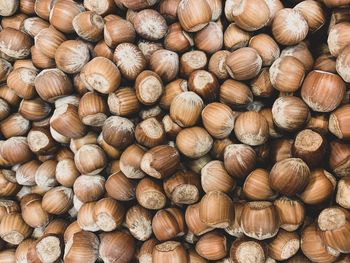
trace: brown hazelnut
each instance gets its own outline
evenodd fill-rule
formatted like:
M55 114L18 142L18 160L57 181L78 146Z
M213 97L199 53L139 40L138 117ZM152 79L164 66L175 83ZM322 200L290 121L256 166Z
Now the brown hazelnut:
M142 241L146 241L144 244L148 241L153 232L152 229L152 215L150 211L138 205L135 205L128 210L126 214L125 222L131 234L138 240Z
M276 193L272 190L269 184L269 173L268 171L264 169L259 168L254 170L246 177L242 190L244 195L245 196L251 200L262 201L266 200L270 200L276 197Z
M333 26L330 30L328 34L328 38L327 43L329 48L329 52L334 56L337 57L340 53L350 42L350 37L349 33L350 23L346 22L342 22Z
M159 100L163 93L164 87L163 88L163 83L159 75L156 73L150 70L145 70L138 75L135 81L135 87L136 95L138 99L142 104L147 105L153 105Z
M212 138L204 128L198 127L193 127L191 128L187 128L180 131L176 139L176 145L181 153L190 158L195 159L201 157L209 152L212 146L213 142Z
M278 11L273 20L272 25L272 32L275 39L279 44L286 45L294 45L305 39L308 33L309 29L308 23L302 15L302 13L294 9L288 8L284 8Z
M105 23L104 28L104 40L107 45L111 48L115 48L118 44L128 42L134 42L135 36L136 38L136 33L133 25L129 21L122 19L114 19Z
M42 53L49 58L54 59L55 57L55 53L60 44L64 42L66 38L64 34L57 30L52 26L50 26L50 27L42 29L34 38L35 42L35 47Z
M159 75L164 82L168 82L173 80L177 77L179 70L179 59L178 54L172 51L164 49L160 49L156 51L151 55L149 62L151 68L155 73Z
M76 40L67 40L62 43L56 50L55 55L55 61L58 68L67 73L71 74L80 72L84 65L88 62L90 58L88 46L84 42Z
M27 58L30 54L30 49L32 45L32 40L29 35L26 34L21 31L11 28L4 28L0 33L0 40L1 38L0 47L0 51L6 56L5 59L8 58L9 60L22 59Z
M166 241L166 242L156 245L153 250L152 257L152 262L156 263L160 263L172 261L174 263L179 263L186 262L188 257L187 252L183 245L179 242L173 241Z
M240 114L235 121L234 127L234 131L237 139L244 143L249 145L254 146L260 145L266 142L269 136L269 128L268 124L266 120L260 113L251 111L249 112L245 112Z
M245 83L230 79L229 80L225 80L220 87L220 102L224 103L233 108L240 108L245 106L252 102L253 102L253 95L251 91Z
M318 232L325 244L333 249L342 253L349 253L350 249L350 240L346 237L350 227L349 220L349 211L343 208L335 206L331 207L322 210L318 217L317 222Z
M311 224L304 229L301 236L301 249L304 254L311 260L316 262L334 262L338 257L340 253L326 245L318 233L317 228L315 224Z
M167 34L165 35L164 42L164 47L169 50L180 53L187 51L190 47L194 45L194 43L192 37L186 32L182 29L181 25L177 22L178 23L171 24L168 28ZM164 0L161 4L162 7L162 4L168 2ZM179 2L181 1L179 0L174 0Z
M269 256L274 259L279 261L284 260L290 258L297 253L300 247L300 239L298 235L294 232L289 232L282 230L280 230L276 237L275 236L272 240L268 242L268 246Z
M224 37L222 29L216 22L209 22L209 24L205 27L196 33L194 37L194 43L197 48L207 53L208 54L212 54L221 49L222 49L223 45ZM210 2L207 0L208 4Z
M270 16L270 11L267 4L264 0L260 0L253 3L253 2L246 0L241 1L232 1L232 17L236 24L243 29L249 31L255 31L265 26L269 22Z
M170 200L176 204L191 204L196 203L199 199L201 186L199 177L194 173L189 171L185 172L180 171L176 173L169 178L164 181L163 186L165 193Z
M304 190L309 181L310 174L310 170L305 162L298 158L290 158L277 162L272 168L270 174L270 185L272 189L280 193L288 195L294 195Z
M209 4L206 0L201 0L197 1L193 0L181 0L178 5L177 12L178 18L181 25L185 31L196 32L200 30L206 26L210 22L212 15L212 11Z
M314 70L308 74L303 83L301 91L301 95L305 103L313 110L319 112L330 112L336 109L340 104L344 96L345 92L345 83L338 75L324 71Z
M270 81L274 88L282 92L296 92L301 86L303 82L305 74L305 70L304 66L297 58L290 56L283 56L274 61L269 70L270 76Z
M227 254L228 253L227 248L227 241L225 235L222 234L218 232L212 231L214 232L207 233L200 237L200 238L196 244L195 248L197 253L204 258L210 260L218 260L224 258Z
M191 91L187 91L179 94L173 99L170 105L170 116L173 120L177 124L182 127L189 127L195 125L198 121L204 105L203 101L200 96L195 93Z
M243 144L231 144L226 147L224 153L224 165L228 173L232 176L239 179L244 179L250 172L254 170L256 163L257 157L254 149L247 145Z
M244 47L232 52L231 54L227 56L226 61L226 68L229 74L233 79L240 80L246 80L251 79L258 75L261 69L262 65L262 59L256 50L252 48L248 47Z
M272 107L272 112L273 120L277 127L289 132L298 130L302 128L306 124L310 117L309 109L307 106L300 98L292 96L284 96L275 100L275 101Z
M280 227L285 230L290 232L294 231L300 227L304 222L305 214L305 210L303 205L302 202L296 199L291 199L287 197L283 196L274 201L274 204L277 210L280 220L281 225Z
M110 116L105 122L102 129L102 135L104 140L109 144L121 150L126 148L129 145L133 143L134 139L134 124L128 119L122 117L114 116Z
M161 185L160 185L155 181L147 177L140 180L136 188L136 198L139 204L145 208L154 210L158 210L164 207L166 203L166 197L163 189Z
M252 37L249 41L249 47L256 49L262 60L262 66L269 66L278 58L280 54L280 50L278 45L272 37L267 34L259 34L257 35Z
M260 262L258 263L268 262L267 259L267 248L266 244L256 240L245 238L239 238L241 239L236 239L232 244L231 248L230 249L230 255L231 261L235 263L238 262L250 261L251 260L254 262Z
M219 84L217 80L215 75L207 71L203 70L197 70L192 72L189 76L188 83L189 90L194 92L198 94L203 100L204 101L209 102L216 101L219 95Z
M205 53L202 51L197 50L193 50L185 53L181 56L180 61L180 70L181 74L185 76L189 76L193 71L201 69L204 69L207 64L208 60Z
M161 39L165 36L167 29L167 25L165 20L163 16L155 10L151 9L146 9L142 10L136 14L134 19L133 24L137 33L143 38L147 39L148 40L155 41Z
M152 220L152 226L153 232L156 238L160 241L166 241L176 237L184 235L185 221L184 216L181 210L177 208L168 208L157 211Z
M232 51L233 51L246 46L248 45L250 37L251 37L249 33L246 31L242 29L234 23L230 23L232 24L229 24L224 33L224 47Z
M143 156L140 163L141 170L150 176L159 179L165 178L170 176L175 173L180 163L180 156L176 148L166 145L161 145L154 147L147 151Z
M245 235L253 238L258 240L262 240L270 238L275 236L279 230L280 222L276 207L272 203L264 201L257 202L250 202L245 204L242 211L241 218L241 226Z
M106 181L105 186L106 191L108 195L115 199L119 201L127 201L131 200L135 198L135 187L132 181L125 176L121 171L119 171L110 175Z
M329 118L329 127L328 127L330 132L340 139L349 139L350 137L350 130L348 127L348 123L349 123L348 119L350 115L348 114L350 111L350 105L345 105L340 107L333 112L331 114Z

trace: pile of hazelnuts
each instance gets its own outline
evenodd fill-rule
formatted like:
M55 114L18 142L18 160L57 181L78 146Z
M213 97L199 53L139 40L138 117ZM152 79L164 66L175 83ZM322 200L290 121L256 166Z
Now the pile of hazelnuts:
M206 263L271 263L278 262L301 263L350 263L350 70L350 0L0 0L0 263Z

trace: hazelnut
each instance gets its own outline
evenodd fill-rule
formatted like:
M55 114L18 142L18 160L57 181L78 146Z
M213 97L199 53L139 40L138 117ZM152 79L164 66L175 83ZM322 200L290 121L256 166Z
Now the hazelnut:
M307 106L300 98L292 96L284 96L275 100L275 101L272 107L272 112L273 120L277 127L290 132L298 130L302 128L306 124L310 117L309 109Z
M312 54L309 49L308 45L304 40L296 45L292 46L288 46L283 49L281 53L281 57L287 56L291 56L297 58L304 66L306 71L309 71L313 69L314 63L314 59Z
M222 192L218 191L209 192L201 199L199 209L199 216L202 221L206 224L213 227L218 228L225 228L229 226L234 217L234 212L233 203L229 196Z
M277 234L280 224L279 218L276 207L272 203L264 201L249 202L245 204L242 211L241 218L241 226L243 231L246 236L251 237L258 240L262 240L267 239L273 237Z
M80 72L83 67L90 59L89 50L87 45L81 41L75 40L64 41L56 50L55 55L55 60L57 67L66 73L71 74Z
M146 65L146 60L143 54L139 48L135 45L130 43L120 43L116 48L113 55L113 60L116 64L124 77L131 80L135 80L138 75L143 71Z
M221 49L222 50L224 37L222 29L216 22L209 22L209 24L205 27L196 33L194 37L194 43L197 48L209 54L212 54Z
M221 102L233 108L241 108L247 105L252 102L253 102L253 95L251 91L245 83L230 79L229 80L225 80L220 87L220 102Z
M209 73L210 72L216 76L219 80L223 80L228 78L228 73L227 71L225 62L227 57L230 53L229 51L225 50L220 50L216 52L210 57L209 63L208 66Z
M109 196L119 201L127 201L131 200L135 198L135 187L133 182L129 179L120 171L119 171L110 175L106 181L105 185L105 189Z
M104 23L103 18L98 14L93 11L85 11L87 12L82 12L76 15L72 21L72 24L75 31L79 36L85 40L89 41L96 42L101 39L103 35ZM86 2L84 3L88 2L90 1L84 1Z
M294 7L294 9L300 12L306 21L308 25L311 32L314 32L318 30L325 24L326 20L326 15L322 5L318 2L313 0L307 0L301 2Z
M149 63L151 68L155 73L159 75L164 82L168 82L173 80L177 77L179 70L179 59L178 54L172 51L164 49L160 49L156 51L151 55Z
M325 244L333 249L342 253L349 253L350 249L350 243L346 233L347 233L350 226L349 221L349 211L343 208L338 207L330 207L323 210L319 215L317 221L318 232L320 236Z
M204 101L209 102L216 101L218 97L219 93L219 84L214 74L204 70L197 70L192 72L189 76L188 83L189 90L194 92L198 94Z
M145 70L138 75L135 81L135 85L136 95L138 99L142 104L147 105L153 105L159 100L163 93L164 87L163 88L163 83L160 77L157 73L154 72L149 70Z
M301 249L304 254L311 260L317 262L315 261L322 262L334 262L338 257L340 253L337 251L329 247L325 244L317 230L317 226L315 224L311 224L304 229L301 236Z
M148 40L155 41L161 39L165 36L167 29L167 25L165 20L163 16L155 10L151 9L145 9L138 12L137 13L133 21L133 24L137 33L143 38L147 39Z
M163 186L165 193L170 200L176 204L191 204L195 203L199 200L201 187L200 180L196 174L192 172L183 172L181 171L176 173L169 178L164 181Z
M249 41L249 47L256 49L262 60L262 66L269 66L278 58L280 54L280 50L278 45L274 40L272 37L267 34L259 34L257 35L252 37Z
M232 176L239 179L244 179L248 174L254 170L256 163L257 157L254 149L247 145L243 144L230 144L225 147L224 154L224 165L228 173Z
M254 170L246 177L242 190L244 195L251 200L262 201L266 200L270 200L276 197L276 193L272 190L269 184L269 173L268 171L264 169L259 168Z
M153 250L152 255L152 262L157 263L159 263L171 261L174 263L179 263L186 262L188 257L186 249L183 246L180 242L172 241L166 241L166 242L156 245Z
M335 174L340 177L344 177L348 175L350 167L349 159L350 157L350 145L346 143L339 141L333 141L331 142L330 143L329 164L329 165Z
M231 54L227 56L226 61L226 68L229 74L233 79L240 80L246 80L251 79L258 75L261 69L262 65L262 59L256 50L250 47L244 47L232 52Z
M180 131L176 139L176 145L181 153L188 157L193 159L201 157L208 153L212 147L213 141L212 137L208 133L204 128L198 127L194 127L190 128L187 128Z
M296 92L301 86L303 82L305 74L305 68L302 62L296 58L291 56L283 56L274 61L269 70L271 83L276 90L283 92Z
M253 2L246 0L232 0L232 17L236 24L243 29L247 31L255 31L265 26L269 22L270 16L270 11L267 4L264 0L259 0L253 3Z
M344 81L348 82L350 81L349 70L348 71L349 63L350 63L348 53L350 48L347 45L341 52L337 58L336 61L336 70L338 74L342 77Z
M302 13L294 9L288 8L284 8L277 12L272 22L272 32L275 39L279 44L286 45L294 45L305 39L308 33L309 29L308 23L302 15Z
M161 145L154 147L149 150L143 155L140 164L141 170L150 176L159 179L165 178L170 176L175 173L180 163L180 156L176 148L166 145Z
M330 132L340 139L348 139L350 138L350 134L347 123L349 123L347 120L349 115L348 113L350 110L350 105L345 105L340 107L333 112L331 114L329 118L329 126L328 128Z
M134 42L136 35L136 33L133 25L129 21L122 19L112 19L114 20L107 21L104 26L104 40L107 45L111 48L115 48L118 44L129 42Z
M50 26L50 27L42 29L34 38L35 42L35 46L41 53L49 58L54 59L55 57L55 53L57 49L66 39L65 35L59 31L57 30L52 26Z
M194 45L193 39L192 38L187 32L182 29L182 28L179 22L172 24L169 27L164 39L164 47L168 50L169 50L180 53L187 51L190 47ZM162 4L168 2L166 1L162 1L160 9L162 6ZM179 0L174 0L179 2L181 1Z
M50 11L49 20L51 25L58 29L59 30L64 33L73 33L74 29L72 23L73 20L76 15L84 11L84 10L83 6L82 6L77 3L73 1L63 0L64 1L54 2Z
M4 216L3 217L0 224L0 237L5 241L10 244L14 245L18 245L19 244L31 234L31 230L32 230L29 225L27 225L23 219L21 214L17 212L9 214L8 214Z
M166 202L166 197L163 189L161 185L160 185L155 181L147 177L140 180L136 188L136 198L139 204L145 208L153 210L157 210L161 209L165 206Z
M333 26L330 30L328 36L327 42L329 50L329 51L333 56L337 57L341 52L350 42L350 36L349 32L350 24L349 22L342 22Z
M288 231L292 232L299 228L299 226L303 224L304 222L305 214L305 210L303 205L302 202L296 199L291 199L287 197L283 196L274 201L274 206L276 207L280 220L281 225L280 227L285 230Z
M179 94L173 99L170 105L170 116L173 120L177 124L182 127L189 127L195 125L198 121L204 105L203 101L200 96L195 93L191 91L187 91Z
M251 36L248 32L242 29L234 23L230 23L232 24L229 24L224 33L224 47L232 51L236 50L243 47L247 46L249 42Z
M340 180L339 181L337 187L336 202L341 206L347 209L349 209L350 205L349 193L350 189L349 177L347 177Z
M245 238L240 238L242 239L237 239L233 242L231 247L230 250L230 257L233 262L238 262L251 261L259 263L263 263L266 262L267 256L267 246L263 243L259 241L251 239Z
M313 110L319 112L330 112L336 109L340 104L345 94L345 83L338 75L324 71L314 70L308 74L304 81L301 91L301 95L305 103ZM319 96L320 93L323 96Z
M4 28L0 33L0 40L1 38L0 46L0 50L9 60L22 59L27 58L30 54L30 49L32 45L32 41L29 35L26 34L21 31L11 28Z
M202 29L210 22L212 15L212 11L209 4L206 0L201 0L197 1L193 0L181 0L177 8L177 13L179 21L183 29L190 32L196 32Z
M152 226L153 232L156 238L160 241L166 241L178 236L182 236L184 233L185 221L184 216L181 211L177 208L168 208L157 211L152 220Z
M218 260L224 258L227 254L227 241L225 236L224 235L214 231L213 232L207 233L200 237L200 238L196 244L195 248L197 253L204 258L210 260Z
M282 230L280 230L276 237L268 243L268 246L269 256L274 259L279 261L284 260L290 258L297 253L300 247L300 239L298 235L294 232L289 232Z
M125 222L130 232L133 236L135 238L138 240L143 241L147 241L143 244L146 244L150 237L153 233L152 228L152 215L150 211L138 205L136 205L128 209L126 215Z
M237 139L244 143L249 145L254 146L260 145L266 142L269 136L269 128L268 124L266 120L260 113L251 111L249 112L245 112L240 114L235 121L234 130Z
M287 158L276 163L272 168L270 174L270 185L272 189L280 193L288 195L294 195L304 190L308 183L309 182L310 172L309 168L306 163L302 160L298 158Z
M184 53L181 57L180 60L180 70L181 74L185 76L189 76L192 72L196 70L203 69L206 67L208 61L206 55L203 51L195 50Z

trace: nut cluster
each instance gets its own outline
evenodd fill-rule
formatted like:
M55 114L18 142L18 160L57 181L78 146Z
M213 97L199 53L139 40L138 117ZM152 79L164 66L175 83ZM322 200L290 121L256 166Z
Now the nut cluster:
M350 89L350 0L0 0L0 262L37 263L126 263L130 262L149 263L264 263L285 262L350 263Z

